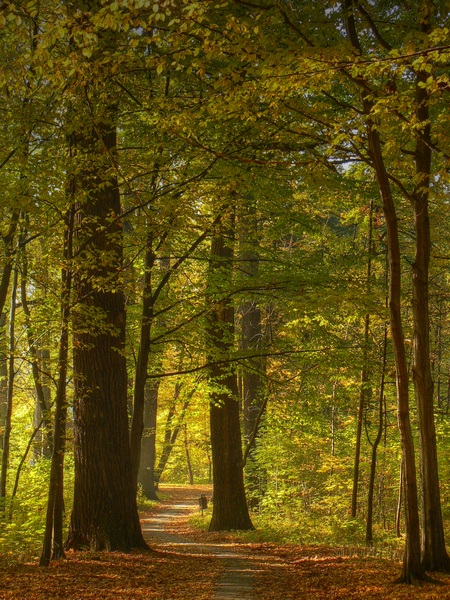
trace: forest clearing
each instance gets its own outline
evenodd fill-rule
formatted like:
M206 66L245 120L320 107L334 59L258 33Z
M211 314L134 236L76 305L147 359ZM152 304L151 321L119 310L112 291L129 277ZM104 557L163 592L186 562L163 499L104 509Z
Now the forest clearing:
M445 597L450 566L447 544L450 533L450 112L450 0L325 0L313 3L306 0L0 0L0 557L8 594L94 595L228 598L239 581L240 593L260 597ZM177 518L177 485L208 492L188 521Z

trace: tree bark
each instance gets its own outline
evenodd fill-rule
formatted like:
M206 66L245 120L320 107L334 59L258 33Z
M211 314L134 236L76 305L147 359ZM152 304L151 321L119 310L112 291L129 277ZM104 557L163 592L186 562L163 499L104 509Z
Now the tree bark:
M74 443L75 468L74 501L66 547L78 550L84 548L128 551L134 547L146 548L139 523L133 479L128 428L127 395L127 370L125 352L125 330L126 320L125 299L121 286L123 243L119 189L114 167L116 151L115 108L107 80L89 82L88 100L80 99L79 110L85 117L82 128L79 113L74 125L75 173L77 212L75 225L76 241L76 272L74 278L75 305L74 310Z
M6 315L4 311L7 296L10 284L15 252L14 240L19 220L20 210L14 210L12 214L9 228L7 233L2 237L5 248L6 261L3 267L3 271L0 281L0 375L0 422L4 423L7 415L8 395L8 355L6 331L2 331L6 328ZM4 442L4 432L0 436L0 442L3 449Z
M0 313L0 422L2 425L5 421L7 406L8 373L8 352L6 330L6 317L5 313ZM3 425L0 434L0 447L3 447Z
M231 282L234 235L234 217L233 222L229 224L226 232L224 227L212 239L209 273L208 292L211 307L208 318L207 334L210 369L210 381L212 388L210 394L210 417L214 496L213 511L209 531L253 529L248 509L245 493L243 473L243 462L236 371L228 361L233 347L234 329L234 309L231 299L225 295ZM228 234L227 241L224 233Z
M450 559L446 550L441 507L434 410L433 384L430 355L429 288L429 269L431 246L430 226L428 209L431 166L431 126L426 85L429 73L421 70L417 75L416 95L418 120L422 125L420 134L417 139L415 157L416 179L417 183L412 196L412 201L416 239L415 250L415 259L412 267L413 275L413 300L414 346L413 379L418 412L422 511L422 565L425 570L450 572ZM425 35L431 32L431 3L425 0L421 4L422 10L420 28Z
M266 365L266 357L250 358L242 369L242 386L244 421L244 437L248 441L254 432L256 422L264 397L264 376ZM259 269L258 234L256 209L253 201L247 200L240 219L241 271L251 288L251 280L257 277ZM241 314L241 344L243 352L261 348L263 340L261 321L261 309L252 297L242 303L240 310Z
M13 267L13 260L15 251L14 246L14 240L20 216L20 210L15 210L12 212L10 224L7 234L3 236L3 241L5 246L6 262L3 268L2 276L0 282L0 314L3 314L10 283L11 275Z
M396 513L396 534L399 539L401 536L401 515L403 503L404 479L404 473L403 460L401 460L400 465L399 480L398 493L398 497Z

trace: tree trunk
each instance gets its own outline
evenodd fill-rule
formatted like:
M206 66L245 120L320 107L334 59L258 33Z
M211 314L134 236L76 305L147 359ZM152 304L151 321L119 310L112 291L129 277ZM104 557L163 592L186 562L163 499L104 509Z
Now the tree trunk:
M8 352L6 332L6 317L5 313L1 313L0 316L0 422L1 426L0 437L0 447L3 447L3 423L4 425L7 409L7 400L8 378L8 369L7 365L8 361Z
M429 288L429 268L431 245L428 208L431 165L431 129L426 82L429 75L428 71L420 71L417 76L416 98L417 102L417 117L422 126L421 132L417 139L415 156L416 178L417 183L412 200L416 241L413 268L413 298L414 346L413 379L418 410L422 512L422 565L425 570L445 572L450 571L450 559L446 550L441 507L434 410L433 383L430 358ZM431 32L431 2L424 0L421 4L420 29L425 36Z
M7 397L3 439L3 447L0 480L0 500L6 499L7 475L9 463L11 427L13 400L13 393L15 373L15 356L15 325L16 303L16 298L18 283L18 272L17 267L14 268L13 283L11 293L11 300L9 326L9 347L8 370L8 374Z
M352 494L351 509L351 517L356 519L357 511L358 487L362 432L363 418L364 410L366 403L366 397L368 381L368 362L369 340L370 314L368 312L365 316L364 325L363 360L361 375L361 383L357 419L357 428L355 446ZM366 280L366 288L367 294L369 297L371 276L372 256L373 222L373 211L374 205L372 199L370 203L369 223L368 250Z
M44 539L40 562L40 566L49 566L50 558L57 559L64 557L63 534L63 524L64 502L63 492L64 482L64 460L66 445L67 401L66 396L68 364L69 341L70 309L72 282L72 269L71 264L73 248L74 207L70 207L66 217L66 227L64 249L64 254L66 265L62 272L61 281L62 285L61 298L61 331L58 362L58 380L55 400L54 433L54 443L52 457Z
M7 234L2 237L5 248L6 261L4 265L2 275L0 281L0 423L5 423L7 413L8 397L8 348L6 330L6 315L4 311L7 296L9 288L15 253L14 240L19 220L20 210L14 210L12 214L9 228ZM0 440L1 446L3 449L4 441L4 433L0 433Z
M152 278L152 271L156 258L152 248L153 236L151 231L147 236L144 266L142 308L139 348L135 373L133 407L133 415L131 429L131 455L133 471L133 485L136 493L141 463L142 446L145 444L145 451L147 455L145 469L149 468L151 472L145 474L145 487L151 499L157 499L153 480L149 482L149 477L154 471L155 452L154 448L156 427L156 405L159 383L147 391L147 373L150 350L150 336L153 319L153 313L154 303L151 284ZM144 428L147 429L145 442L143 438ZM149 422L147 428L144 422L146 418Z
M387 343L387 325L384 332L383 347L382 368L379 395L378 426L377 434L372 444L371 463L370 468L367 506L366 529L366 546L371 547L373 544L373 499L377 460L377 449L382 438L384 421L384 397L385 377L386 365Z
M233 237L234 221L227 230L229 238L226 242L223 230L212 239L208 287L211 308L208 317L207 337L208 341L208 363L212 364L210 371L211 390L210 395L210 416L214 495L213 512L209 531L253 529L249 514L245 494L243 472L243 462L236 372L229 361L234 341L234 308L231 300L225 296L231 282L233 250Z
M185 423L183 424L184 436L184 444L187 467L188 475L188 480L190 485L194 485L194 478L191 460L190 456L189 443L187 429L187 424Z
M396 211L391 192L389 181L385 167L378 133L369 117L368 122L368 134L371 154L383 203L384 214L386 221L388 241L389 270L390 274L389 297L390 322L396 369L398 421L404 463L406 540L402 574L399 578L398 582L411 583L417 580L426 579L425 572L421 564L420 549L420 531L417 494L417 488L414 446L410 420L409 405L408 375L401 312L401 278L400 249ZM370 109L366 102L366 112L370 115Z
M182 388L181 383L177 382L175 386L173 401L169 409L166 422L164 439L162 451L155 472L155 479L158 484L169 459L178 437L180 430L184 423L185 415L191 400L197 388L196 385L192 387L184 401L179 414L174 424L176 413L176 405ZM181 361L180 362L180 369L182 368Z
M29 309L27 296L28 274L28 263L25 246L21 253L21 284L20 288L22 308L24 314L28 343L28 349L36 395L35 423L42 419L44 432L43 448L42 455L49 457L53 450L53 433L50 412L50 407L43 382L43 376L39 359L37 347L37 341L32 328L31 321L31 314Z
M181 386L181 382L176 382L174 388L173 399L169 407L164 430L164 438L161 452L155 472L155 479L157 483L159 483L162 473L167 463L178 435L179 428L181 425L181 421L178 425L178 427L173 427L173 422L176 410L176 404L180 394Z
M397 582L410 583L427 578L421 563L420 540L420 531L414 446L410 420L408 378L401 308L401 255L396 211L388 175L384 161L378 129L371 115L373 104L362 79L361 84L364 90L362 94L363 110L366 117L366 127L371 163L374 169L382 201L387 230L389 269L389 301L390 323L396 370L397 400L397 413L404 465L405 481L405 513L406 541L402 573ZM354 18L354 0L345 0L343 5L345 23L349 41L357 52L362 52Z
M244 461L249 507L257 507L260 500L260 488L261 470L254 460L254 455L259 433L259 427L267 402L265 378L267 359L263 357L255 357L247 358L241 370L241 385L243 404L243 413L244 435L246 446ZM262 328L261 309L251 294L252 279L258 277L259 267L258 234L258 226L255 202L251 198L246 200L240 219L241 271L247 281L243 285L249 284L248 299L244 301L240 309L241 317L241 345L243 352L256 353L264 347L264 337Z
M417 198L414 204L414 210L416 237L416 254L413 266L413 307L414 329L414 355L413 378L418 412L421 479L422 517L422 558L424 569L434 571L446 572L450 570L450 559L446 550L441 507L434 410L433 385L430 362L428 291L428 266L430 247L428 212L427 202L422 202Z
M121 287L123 241L120 217L121 209L118 185L114 170L116 152L115 109L107 81L89 82L88 106L80 100L79 111L85 116L82 129L79 113L75 125L74 146L76 150L75 177L76 193L78 197L76 224L77 259L74 286L76 301L74 312L74 444L75 469L74 501L66 547L78 550L84 548L128 551L134 547L147 548L140 528L132 470L128 425L127 398L127 369L125 353L125 328L126 322L125 299Z
M141 442L140 461L138 480L142 487L142 491L146 498L153 500L158 500L156 489L155 466L156 450L156 435L157 417L158 395L160 380L150 380L145 388L144 425L144 429Z
M253 434L262 403L264 399L264 377L266 366L266 357L254 357L247 360L242 369L242 387L244 422L244 437L248 441ZM241 271L246 280L243 285L248 284L251 289L252 280L257 277L259 269L258 232L256 209L252 200L247 200L240 219ZM254 299L250 298L242 304L240 309L241 315L241 345L243 351L256 351L262 346L263 336L261 322L261 310Z
M202 233L191 245L186 252L171 265L169 260L165 260L163 266L164 273L156 288L152 290L152 272L157 257L153 249L153 232L151 228L151 223L147 223L148 229L143 287L143 303L139 350L135 377L133 415L131 433L131 452L133 468L133 483L136 490L137 486L138 476L140 466L145 414L145 390L148 377L147 373L150 351L150 337L154 314L154 306L165 289L172 276L202 242L206 238L208 230ZM155 439L152 433L146 442L146 452L153 452L152 462L152 466L148 464L146 468L150 467L149 476L154 477L154 458L155 450L150 450L149 445L154 443ZM152 498L156 499L155 484L159 483L157 478L150 483L147 478L148 492ZM156 432L156 412L153 419L148 411L146 415L152 418L151 428ZM159 246L166 239L167 231L160 239ZM220 212L212 224L216 224L221 218ZM156 194L156 179L152 184ZM154 168L158 170L158 164Z
M11 275L13 267L15 249L14 246L14 240L20 216L20 210L13 210L11 217L10 225L7 234L2 237L5 246L6 262L3 268L2 276L0 282L0 314L3 314L10 283Z
M398 497L396 513L396 534L399 539L401 536L401 516L403 501L404 479L404 473L403 460L401 460L400 465L399 481L398 492Z

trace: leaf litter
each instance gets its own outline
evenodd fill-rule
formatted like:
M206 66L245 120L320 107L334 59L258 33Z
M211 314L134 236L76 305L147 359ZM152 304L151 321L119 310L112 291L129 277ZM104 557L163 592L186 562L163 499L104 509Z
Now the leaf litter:
M432 574L441 584L427 583L416 586L393 584L402 567L398 561L365 556L340 556L338 549L326 546L285 545L266 542L250 542L232 533L211 533L197 530L188 522L192 509L187 508L181 516L165 524L164 529L168 534L175 534L187 542L185 546L164 541L164 535L148 536L153 551L126 554L117 552L69 552L65 560L55 561L46 569L39 568L37 562L13 563L0 555L0 600L82 599L129 600L145 598L149 600L214 600L217 582L227 567L227 561L216 555L212 549L219 546L240 556L252 573L252 598L260 600L411 600L450 600L450 575ZM163 506L186 497L187 488L167 488L170 499L162 503ZM157 518L158 508L142 514L143 523ZM205 490L189 488L189 493Z

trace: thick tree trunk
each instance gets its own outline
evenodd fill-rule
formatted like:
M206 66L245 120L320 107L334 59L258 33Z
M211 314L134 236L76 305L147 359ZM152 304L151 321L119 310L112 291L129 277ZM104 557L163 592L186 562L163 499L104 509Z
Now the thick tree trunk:
M75 471L74 501L67 547L77 549L86 548L128 551L133 547L145 547L140 528L132 476L128 429L127 400L127 375L124 351L125 343L125 301L121 291L96 288L113 275L109 269L97 274L97 281L78 275L76 283L78 302L76 319L74 323L74 362L75 384L74 421ZM116 267L120 259L119 229L109 226L111 211L115 216L120 213L117 188L108 189L103 188L95 202L84 204L80 228L84 228L84 219L98 218L98 232L92 236L91 249L98 265L102 251L114 256ZM101 231L102 226L112 230L105 236ZM90 323L80 319L81 315L88 317Z
M413 267L413 305L414 327L414 355L413 378L418 409L420 452L422 510L422 557L423 565L426 570L446 572L450 570L450 559L446 550L441 507L434 411L433 384L430 365L428 304L428 263L430 247L428 215L426 203L416 201L414 206L416 233L416 255Z
M209 299L211 303L207 333L209 358L208 362L212 364L210 371L210 381L212 388L210 395L210 414L214 499L212 519L209 527L210 531L239 529L244 530L253 528L250 518L245 493L243 471L243 462L236 372L228 361L233 347L234 329L234 308L231 300L224 297L231 281L233 249L233 224L227 229L230 239L226 242L223 232L212 239L209 279Z
M225 376L222 368L212 369L212 376L216 385L220 385L225 391L211 393L210 416L212 451L214 499L212 520L209 527L209 531L228 530L244 530L253 528L248 511L244 487L239 410L237 394L236 374Z
M74 137L77 154L76 194L84 193L78 203L76 221L77 259L74 289L77 303L74 309L74 443L75 469L74 501L66 547L76 549L89 548L127 551L134 547L146 547L140 527L132 472L128 425L127 400L127 373L125 351L125 326L126 322L125 301L120 279L123 244L120 216L121 209L117 180L111 172L116 146L116 132L113 124L115 113L113 103L108 104L106 82L98 88L93 84L85 122Z

